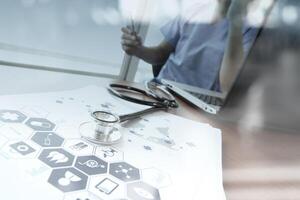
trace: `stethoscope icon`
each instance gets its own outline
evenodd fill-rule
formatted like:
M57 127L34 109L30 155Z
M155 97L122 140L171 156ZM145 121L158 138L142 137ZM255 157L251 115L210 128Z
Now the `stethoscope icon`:
M145 90L139 88L126 85L116 84L110 84L108 89L111 94L127 101L143 105L150 106L150 108L137 112L125 115L119 115L112 113L108 111L95 111L90 114L95 121L86 122L80 125L80 133L83 138L89 141L97 144L108 145L114 144L119 142L122 138L122 134L119 130L121 123L131 120L139 118L144 115L154 112L164 110L168 110L174 108L178 108L178 105L173 95L167 91L167 88L163 85L152 82L148 82Z

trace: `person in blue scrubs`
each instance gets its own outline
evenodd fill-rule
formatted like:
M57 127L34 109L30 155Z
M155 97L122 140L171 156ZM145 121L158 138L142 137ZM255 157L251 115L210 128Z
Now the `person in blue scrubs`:
M233 74L237 71L242 62L244 57L257 35L257 28L253 28L246 25L243 20L249 0L218 0L219 4L218 10L211 23L191 23L180 15L160 29L164 36L164 40L157 46L153 47L146 47L142 45L141 38L129 28L122 28L122 48L127 54L136 56L155 66L164 66L160 71L157 77L159 79L166 79L193 86L216 91L224 91L228 89L231 81L235 78Z

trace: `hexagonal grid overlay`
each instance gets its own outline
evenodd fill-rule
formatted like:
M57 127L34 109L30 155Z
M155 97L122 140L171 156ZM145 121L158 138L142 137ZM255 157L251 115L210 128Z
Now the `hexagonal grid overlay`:
M94 150L94 146L88 143L87 142L80 139L69 139L65 141L64 146L66 150L77 156L90 155L92 155Z
M127 186L127 196L133 200L160 200L160 197L159 190L143 182L135 182L133 183L129 183Z
M51 122L47 119L43 118L31 118L29 119L24 123L31 128L36 131L51 131L55 128L55 124Z
M11 140L13 141L9 141L2 146L4 147L1 147L1 155L8 159L22 159L20 160L27 159L35 159L39 153L40 149L37 145L30 141L25 141L27 140L22 141L16 140Z
M94 194L98 197L102 199L109 200L117 200L125 199L126 195L126 183L110 175L106 174L101 174L103 175L94 176L90 177L89 185L88 190L89 191Z
M89 175L94 175L106 173L108 169L107 168L108 164L104 161L97 157L93 155L89 156L82 156L78 157L75 163L75 167L85 173Z
M32 138L33 141L43 147L58 147L62 146L63 142L64 142L64 138L63 138L55 133L53 132L36 132Z
M49 166L54 168L59 167L73 166L72 165L74 160L74 156L68 152L63 149L59 148L55 148L57 149L47 149L43 150L39 157L37 158Z
M0 110L0 121L7 123L22 123L27 117L25 115L18 111L14 110Z
M24 142L16 142L18 143L11 144L10 147L20 154L24 156L32 153L36 151L36 150L29 145Z
M133 181L141 179L140 178L140 174L139 169L136 168L129 164L125 162L120 162L116 163L111 163L110 166L109 173L113 176L125 182Z
M49 183L60 190L64 192L71 192L85 189L87 185L88 178L86 175L79 171L73 168L60 168L62 169L57 169L53 170L48 180Z

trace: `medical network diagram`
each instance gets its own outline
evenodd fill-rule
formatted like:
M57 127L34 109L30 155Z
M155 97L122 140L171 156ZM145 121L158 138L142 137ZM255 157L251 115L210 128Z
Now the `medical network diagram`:
M33 200L122 200L138 200L215 199L225 199L222 182L221 147L221 132L207 124L198 123L163 112L154 113L133 121L122 124L118 128L123 134L122 140L118 143L110 146L97 145L82 139L79 132L80 125L93 120L90 114L96 110L104 110L118 114L129 113L146 108L144 106L133 104L117 98L110 95L104 87L88 86L80 89L73 90L43 93L4 96L0 96L0 162L1 166L0 175L1 196L3 199L18 200L28 199Z

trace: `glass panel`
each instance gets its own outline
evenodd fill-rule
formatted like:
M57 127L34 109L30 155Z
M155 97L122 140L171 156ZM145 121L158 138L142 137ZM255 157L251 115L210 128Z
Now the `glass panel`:
M149 12L151 13L145 22L150 24L145 42L144 43L145 46L154 46L160 43L164 38L160 30L161 27L174 18L178 15L180 14L180 12L182 4L182 0L165 0L161 1L157 0L153 0L152 2L151 0L151 6L148 6ZM153 78L152 65L143 61L144 60L140 60L137 73L135 79L135 81L140 82Z
M1 60L22 63L73 69L118 75L120 70L123 57L123 52L120 46L120 29L124 24L124 20L119 0L78 0L74 1L66 0L2 0L0 3L0 24L1 28L0 35L0 50Z

